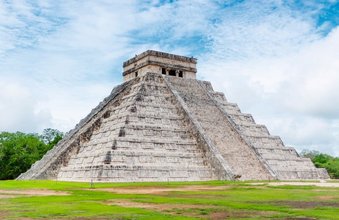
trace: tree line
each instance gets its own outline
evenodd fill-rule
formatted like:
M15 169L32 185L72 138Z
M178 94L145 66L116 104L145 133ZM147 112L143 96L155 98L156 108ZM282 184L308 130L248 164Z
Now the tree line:
M13 179L17 177L22 173L28 170L34 162L41 159L43 155L62 139L63 133L55 129L47 128L40 134L30 133L28 134L20 132L11 133L9 132L0 132L0 180Z

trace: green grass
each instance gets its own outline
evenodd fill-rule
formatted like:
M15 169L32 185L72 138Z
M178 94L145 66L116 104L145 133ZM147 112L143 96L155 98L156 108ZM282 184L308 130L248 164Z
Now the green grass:
M220 181L198 182L128 183L95 183L95 189L90 189L90 183L46 181L0 181L0 219L174 219L285 219L339 219L339 188L330 188L310 186L270 186L263 182L259 185L251 185L251 182L234 182ZM41 190L39 189L65 192L69 195L52 195L48 196L34 195L14 195L10 198L6 197L11 190ZM105 188L126 189L172 188L173 191L156 192L145 194L123 194L119 192L105 191ZM211 189L197 190L193 188L197 186L206 187ZM183 187L192 187L184 191L175 191Z

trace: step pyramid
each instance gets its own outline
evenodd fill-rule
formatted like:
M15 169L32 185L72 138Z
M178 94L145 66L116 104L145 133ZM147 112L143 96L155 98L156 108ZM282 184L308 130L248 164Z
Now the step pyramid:
M68 181L138 182L147 181L182 181L221 180L257 180L324 179L330 178L325 169L316 168L310 159L300 157L293 147L285 147L280 137L271 135L265 126L256 124L251 115L242 113L236 104L228 102L223 93L215 92L210 82L195 80L196 68L196 59L155 51L146 51L124 63L124 83L114 88L110 95L106 98L53 148L49 151L26 172L20 175L17 179L50 179Z

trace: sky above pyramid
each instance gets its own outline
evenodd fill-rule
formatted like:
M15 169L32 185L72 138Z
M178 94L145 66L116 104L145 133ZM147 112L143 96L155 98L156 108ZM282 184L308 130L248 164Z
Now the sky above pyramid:
M258 123L265 124L272 133L281 136L285 143L299 149L309 149L318 150L339 156L339 14L339 1L303 1L299 0L291 1L276 0L254 1L189 0L181 1L104 1L46 0L34 1L22 0L12 1L0 0L0 131L40 132L43 128L51 127L66 131L70 129L106 96L114 86L122 82L122 62L135 55L148 49L159 50L198 58L198 79L211 81L215 89L224 92L229 101L238 103L243 112L251 113Z

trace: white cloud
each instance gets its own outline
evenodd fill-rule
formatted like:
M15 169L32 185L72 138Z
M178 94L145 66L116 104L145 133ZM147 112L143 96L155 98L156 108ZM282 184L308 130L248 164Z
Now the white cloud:
M287 52L274 56L266 56L264 52L259 56L249 56L245 59L237 57L235 59L221 58L217 49L215 54L211 54L211 58L202 64L203 78L213 81L217 90L224 91L230 100L239 103L243 111L252 113L259 123L266 124L273 134L282 136L286 144L294 146L299 149L308 148L327 152L339 156L339 138L338 134L339 98L338 88L339 82L339 42L339 28L335 28L327 37L317 39L317 37L311 36L312 40L306 39L307 44L292 43L280 38L281 46L285 47ZM262 40L261 36L255 35L256 40ZM252 50L254 48L244 46L244 49ZM299 38L305 38L302 34ZM265 45L261 49L265 51ZM280 48L276 49L281 52Z
M198 72L199 78L210 80L217 90L225 92L230 101L237 102L244 112L253 113L258 122L266 124L273 134L281 135L284 141L299 148L311 148L338 154L338 131L339 97L337 92L339 63L338 48L339 36L337 27L325 38L320 32L329 28L325 21L322 27L315 27L314 16L325 7L323 3L312 3L306 10L289 7L294 3L276 0L259 2L255 1L160 1L156 0L141 2L136 0L113 2L108 0L77 2L79 1L28 1L22 0L13 2L0 1L0 89L0 113L6 117L0 117L1 130L14 130L35 131L48 126L55 127L65 131L71 128L106 96L114 86L121 81L122 61L144 50L151 49L163 50L169 52L190 55L194 51L200 51L198 59Z
M48 88L49 92L43 101L42 105L50 107L50 112L53 117L52 122L54 126L63 131L67 131L71 129L83 118L107 96L109 95L112 89L115 85L111 83L107 82L106 83L94 84L85 84L74 86L70 88L67 86L61 87L57 85Z
M10 80L5 77L0 80L5 85L11 85L16 82L15 88L22 88L20 94L13 93L13 89L5 89L0 90L2 105L1 111L3 119L1 126L1 130L18 130L36 132L44 127L51 126L66 131L70 129L105 97L118 82L114 77L120 78L121 70L121 60L118 64L114 63L129 51L128 42L124 35L137 24L130 21L132 17L127 15L134 14L136 10L133 6L131 1L126 1L113 5L101 1L102 5L91 1L80 5L68 1L58 5L44 0L43 7L29 4L25 0L14 4L8 4L0 12L0 17L9 15L13 19L2 20L0 27L0 34L3 27L5 35L0 36L0 51L7 56L0 57L1 67L0 74L4 76L11 76ZM64 17L67 22L55 29L59 18ZM40 16L35 15L34 9L40 10ZM22 41L21 35L30 36ZM15 99L15 104L5 100ZM35 30L40 29L42 33L36 34ZM51 9L59 9L58 14ZM22 47L23 43L31 47ZM119 71L115 71L117 64ZM15 26L15 32L11 31ZM20 96L26 94L25 98ZM22 22L19 18L23 18Z
M339 92L338 94L339 76L338 72L339 70L339 28L336 28L325 38L311 44L290 59L290 65L286 64L289 68L289 73L290 87L294 87L294 96L289 88L289 99L284 99L285 105L302 113L310 114L321 117L325 117L333 118L339 116Z
M11 132L19 131L32 132L41 131L45 128L51 126L51 116L47 109L42 108L38 108L37 101L32 94L29 88L27 88L21 84L16 82L5 81L1 80L0 83L1 92L0 95L0 116L0 131L13 131Z

